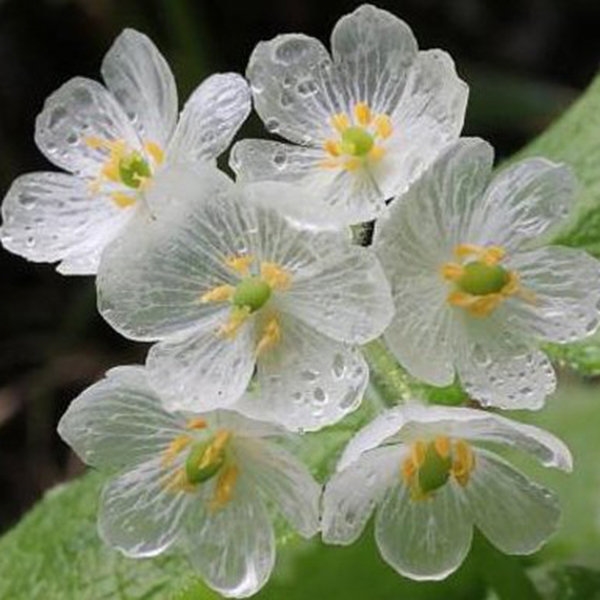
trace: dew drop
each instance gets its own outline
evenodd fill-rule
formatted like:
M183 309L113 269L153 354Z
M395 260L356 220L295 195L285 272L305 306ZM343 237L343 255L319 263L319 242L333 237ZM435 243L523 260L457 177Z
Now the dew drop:
M279 169L283 169L287 163L287 153L282 150L277 150L273 156L273 164Z
M312 382L318 379L319 375L317 371L309 369L308 369L301 371L300 375L303 380Z
M280 126L280 125L279 121L275 118L270 118L265 121L265 126L268 131L272 133L273 133L277 132Z
M345 371L345 363L343 355L339 354L335 354L333 361L332 368L333 373L336 378L343 378Z
M318 89L316 83L311 79L299 83L296 89L297 89L298 94L304 97L308 97L313 95L317 93Z
M327 395L323 389L319 387L318 387L314 389L313 394L314 400L319 404L324 404L327 400Z
M305 41L300 39L287 39L277 45L274 51L273 59L278 62L285 65L289 65L301 61L305 56L309 50L309 48Z

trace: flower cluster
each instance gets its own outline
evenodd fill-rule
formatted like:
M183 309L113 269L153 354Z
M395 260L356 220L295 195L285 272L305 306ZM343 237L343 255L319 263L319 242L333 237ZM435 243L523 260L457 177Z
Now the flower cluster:
M237 74L214 74L198 86L179 115L173 74L149 38L127 29L117 39L101 65L106 87L86 78L73 78L49 97L36 123L36 143L49 160L67 172L32 173L16 179L3 200L1 238L5 248L35 262L57 262L60 273L96 275L99 311L110 325L129 339L153 342L144 366L118 367L75 399L59 423L59 433L88 465L118 472L103 490L98 531L106 542L131 557L151 556L179 547L209 585L227 597L254 595L268 580L276 557L272 517L277 512L303 537L321 533L325 543L348 544L356 540L375 511L375 537L383 559L401 574L416 579L442 579L459 567L469 549L474 525L505 553L526 554L536 551L556 529L560 513L556 497L510 465L500 454L503 445L525 451L547 466L571 470L570 451L548 432L501 417L492 408L539 409L555 387L555 373L540 344L572 342L596 332L600 319L600 263L582 251L548 245L545 233L569 216L576 185L569 168L538 157L515 163L492 177L493 150L484 140L460 138L468 92L448 54L439 50L420 51L408 25L389 13L366 4L338 21L331 36L331 55L317 39L290 33L258 44L249 61L246 80ZM472 400L470 408L428 405L423 399L400 397L351 439L328 482L318 483L294 452L303 433L334 425L360 405L370 378L363 346L374 343L393 356L411 377L438 387L458 381ZM241 140L230 150L234 180L215 165L250 112L251 101L267 129L290 141ZM372 239L364 235L366 221L375 221Z

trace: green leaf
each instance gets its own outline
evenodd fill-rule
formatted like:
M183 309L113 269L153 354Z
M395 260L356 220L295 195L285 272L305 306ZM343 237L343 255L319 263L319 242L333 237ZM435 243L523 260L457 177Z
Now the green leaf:
M552 344L548 344L544 346L544 350L553 360L561 366L571 369L586 377L595 377L600 375L600 334L596 334L590 338L579 342L564 345Z
M580 566L568 565L554 566L549 569L544 568L539 572L535 572L535 577L538 587L544 591L544 597L548 600L600 600L600 571L594 570Z

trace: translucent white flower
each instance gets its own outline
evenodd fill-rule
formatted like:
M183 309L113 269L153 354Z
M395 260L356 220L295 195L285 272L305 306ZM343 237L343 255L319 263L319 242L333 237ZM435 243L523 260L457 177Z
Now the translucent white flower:
M215 169L198 174L181 168L159 182L149 194L177 197L168 218L132 226L105 251L98 274L99 309L108 322L128 338L159 342L150 349L147 361L150 379L163 396L169 409L207 410L230 406L242 396L256 369L257 397L244 405L244 410L290 427L315 429L338 420L359 404L368 378L368 368L357 346L379 336L391 319L393 308L388 284L373 251L352 245L340 232L314 231L290 222L274 210L248 198L223 174Z
M35 140L39 148L52 163L68 172L45 172L25 174L14 181L5 198L2 208L3 226L1 232L2 243L8 250L36 262L60 262L58 269L63 274L95 274L101 252L135 214L150 209L155 212L158 207L147 207L144 192L165 165L180 162L211 162L226 149L235 133L250 112L250 93L245 80L237 74L219 74L208 78L193 92L177 121L178 103L174 78L166 62L148 37L128 28L116 40L104 58L102 72L106 87L92 80L80 77L73 78L50 96L36 122Z
M402 575L418 580L441 580L459 567L469 551L474 524L501 552L512 554L529 554L535 552L556 529L560 514L558 500L553 493L534 483L490 449L501 444L527 452L545 465L568 471L572 469L572 459L568 449L561 441L545 431L480 410L411 404L386 411L357 434L347 447L339 462L337 472L326 485L323 502L322 530L324 541L334 544L350 544L359 537L371 515L375 511L375 537L383 559Z
M538 409L555 387L555 375L551 364L539 348L541 342L567 343L591 335L598 327L600 304L600 262L578 249L544 245L542 234L565 219L574 200L575 180L568 167L534 157L509 166L489 182L494 153L488 144L478 139L464 139L448 150L390 211L387 218L378 223L374 244L392 288L397 313L384 336L391 350L412 375L434 385L449 385L457 374L468 393L487 406Z
M144 369L137 367L122 367L109 371L105 379L87 389L71 405L59 423L58 432L86 463L104 470L120 472L103 487L98 524L100 537L129 557L155 556L177 545L184 549L193 565L212 588L229 597L249 597L265 584L272 570L275 557L275 540L269 511L275 508L302 537L312 537L318 530L320 488L303 464L274 441L283 431L272 425L250 420L234 412L219 411L198 415L166 412L148 384Z
M256 109L269 130L291 141L295 145L265 140L244 140L233 147L231 165L242 180L299 182L306 191L306 218L323 218L322 211L338 223L351 224L375 218L384 208L386 199L404 191L433 161L445 146L457 139L462 128L468 93L467 85L457 77L452 58L441 50L419 51L413 33L405 23L388 12L369 5L364 5L337 21L331 37L332 58L319 40L300 34L286 34L258 44L249 61L247 76L251 84Z

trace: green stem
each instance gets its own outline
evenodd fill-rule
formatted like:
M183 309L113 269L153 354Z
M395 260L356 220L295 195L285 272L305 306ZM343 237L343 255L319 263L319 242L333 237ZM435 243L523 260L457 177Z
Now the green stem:
M370 369L370 377L371 383L376 389L386 406L394 406L403 403L412 395L409 383L409 377L406 372L402 369L393 355L387 348L384 342L380 339L371 342L361 347Z

